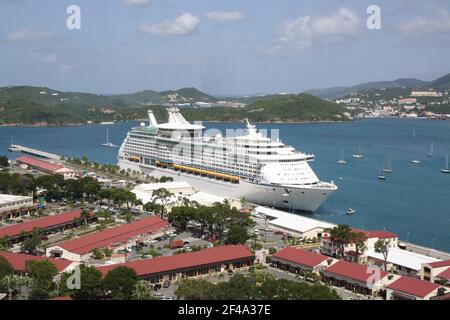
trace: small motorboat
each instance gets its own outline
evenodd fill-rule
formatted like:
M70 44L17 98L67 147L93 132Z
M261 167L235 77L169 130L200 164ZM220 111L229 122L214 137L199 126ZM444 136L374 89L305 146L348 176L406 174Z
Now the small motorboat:
M347 215L351 215L355 213L357 211L355 209L351 208L349 208L346 212Z

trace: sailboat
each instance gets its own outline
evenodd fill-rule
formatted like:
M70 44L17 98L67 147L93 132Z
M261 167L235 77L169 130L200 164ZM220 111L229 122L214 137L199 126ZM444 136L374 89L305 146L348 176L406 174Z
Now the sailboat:
M103 146L108 147L117 148L118 146L110 142L109 141L109 131L107 128L106 137L106 142L101 144Z
M358 152L355 154L353 154L353 158L355 158L359 159L363 158L363 153L362 155L361 147L358 147Z
M391 164L391 158L389 155L387 162L383 167L382 171L386 173L391 173L393 172Z
M446 156L446 162L445 167L441 169L441 172L444 173L450 173L450 170L448 166L448 153Z
M340 156L340 160L336 162L339 164L346 164L346 160L344 158L344 150L342 150Z
M434 144L432 141L430 147L428 154L426 155L429 157L433 157L434 155Z

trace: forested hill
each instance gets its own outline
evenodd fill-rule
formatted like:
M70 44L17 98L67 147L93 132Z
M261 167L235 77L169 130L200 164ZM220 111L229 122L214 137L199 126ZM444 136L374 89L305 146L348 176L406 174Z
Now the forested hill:
M165 108L169 103L190 104L196 102L216 103L217 99L194 88L186 88L175 90L159 92L148 90L131 94L115 95L104 95L88 93L64 92L44 87L19 86L21 87L6 87L0 88L0 125L72 125L110 121L119 121L145 119L149 108L153 109L159 121L163 121L167 118ZM219 121L241 121L246 117L255 122L290 122L347 120L348 116L343 108L331 102L306 94L292 95L277 95L254 97L247 102L247 106L241 108L223 107L183 108L182 112L188 120Z

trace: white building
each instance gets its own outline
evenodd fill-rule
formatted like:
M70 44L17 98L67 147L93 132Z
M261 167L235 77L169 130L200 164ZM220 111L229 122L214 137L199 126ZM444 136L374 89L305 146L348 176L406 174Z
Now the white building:
M141 184L136 186L132 191L140 201L141 200L144 204L152 201L153 196L152 195L155 190L163 188L167 190L172 193L174 197L174 201L179 197L188 197L195 193L195 190L187 182L179 181L177 182L156 183L148 184Z
M439 259L434 258L421 254L405 250L398 248L390 248L388 252L386 264L387 270L394 273L402 275L408 275L414 277L420 278L421 276L422 264L426 264L440 261ZM383 266L384 262L383 254L375 252L376 251L372 250L364 253L365 256L367 256L367 261L372 264Z
M302 216L297 214L293 214L278 210L272 209L267 207L257 206L255 210L256 215L267 218L268 225L275 229L297 236L307 238L312 238L317 237L322 234L325 229L335 227L338 225Z
M20 196L12 195L0 194L0 221L4 219L8 219L25 213L25 214L29 212L29 210L34 208L33 203L33 197L29 196Z

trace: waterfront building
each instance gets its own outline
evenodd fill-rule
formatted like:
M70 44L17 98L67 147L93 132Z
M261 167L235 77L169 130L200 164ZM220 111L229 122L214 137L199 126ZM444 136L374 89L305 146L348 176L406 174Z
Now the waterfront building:
M55 245L51 246L46 249L46 257L60 257L71 261L84 262L89 260L94 249L109 248L115 251L127 249L129 250L138 243L163 236L165 232L173 231L173 228L169 226L168 222L156 216L151 216L131 223L118 226L102 231L59 243Z
M29 196L22 196L14 195L0 194L0 221L9 219L17 217L28 214L36 209L33 202L33 197Z
M434 258L421 254L394 247L389 249L386 264L386 270L399 275L405 275L416 278L422 278L422 264L428 264L439 263L439 259ZM364 251L365 260L368 265L376 265L382 268L384 268L385 261L382 253L378 253L373 250Z
M125 266L135 270L139 278L150 281L152 283L161 283L168 280L173 281L180 280L191 277L195 277L245 268L252 266L255 258L252 252L245 245L228 245L210 248L195 252L186 253L170 256L165 256L148 259L139 260L118 264L98 267L104 276L111 270L120 266Z
M77 178L77 174L72 169L66 168L63 164L54 162L50 162L26 156L22 156L18 158L17 157L16 161L19 165L39 171L44 173L51 174L58 174L63 175L65 179L73 179Z
M255 215L267 219L267 224L272 228L296 236L304 238L316 238L321 237L325 229L333 228L338 225L306 217L301 215L289 213L282 211L261 206L259 206L254 209Z
M381 230L377 230L365 231L354 228L352 228L353 233L354 232L363 234L364 238L364 242L367 251L374 251L376 241L380 240L389 241L389 248L394 248L398 247L398 235L394 233L387 231ZM321 240L321 253L326 254L324 255L334 256L338 249L336 245L332 242L330 237L328 233L324 233ZM345 245L345 253L350 255L349 259L356 251L356 247L354 243L349 243Z

